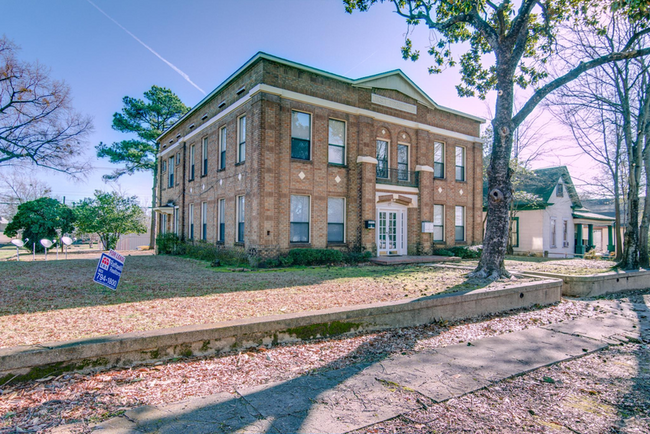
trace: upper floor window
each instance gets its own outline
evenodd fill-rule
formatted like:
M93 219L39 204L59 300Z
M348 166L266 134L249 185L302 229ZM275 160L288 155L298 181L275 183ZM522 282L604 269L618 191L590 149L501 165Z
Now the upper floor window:
M556 196L559 197L563 197L563 185L562 183L558 183L556 187Z
M303 112L292 111L292 119L291 158L306 160L310 160L311 121L311 115Z
M398 172L398 181L408 181L409 177L409 166L408 162L409 154L409 145L398 144L397 147Z
M181 154L179 151L176 156L176 165L179 165L181 162Z
M194 180L195 176L195 145L191 145L190 148L189 177L189 181L190 181Z
M304 196L292 195L291 198L290 221L290 242L295 243L309 243L310 207L310 196Z
M444 144L439 142L434 142L434 178L444 178Z
M329 121L329 134L328 163L345 165L345 122L331 119Z
M202 170L201 174L202 176L206 176L208 172L208 139L206 136L203 140L202 145Z
M247 117L243 116L238 119L238 143L237 162L240 163L245 162L246 148L246 118Z
M377 170L377 178L389 178L388 169L388 151L389 145L387 141L381 140L377 140L376 145L376 158L378 162L376 170Z
M165 173L167 169L167 161L165 160L163 160L161 166L161 173Z
M169 164L168 183L168 187L170 187L170 188L174 186L174 157L173 156L169 158Z
M220 129L219 152L219 169L221 170L225 169L226 165L226 155L227 135L227 131L226 126Z
M456 146L455 165L456 163L456 181L466 181L465 174L465 148L460 146Z

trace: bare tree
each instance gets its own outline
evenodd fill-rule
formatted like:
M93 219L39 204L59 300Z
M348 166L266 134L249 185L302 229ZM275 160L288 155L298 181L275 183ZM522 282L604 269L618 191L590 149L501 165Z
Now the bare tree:
M18 164L29 163L75 176L79 176L92 168L88 162L82 159L85 141L92 128L91 119L74 111L71 105L70 89L65 83L50 79L48 69L37 63L33 64L21 61L16 56L17 48L10 40L3 36L0 40L0 167Z
M30 172L23 168L17 168L9 172L0 172L0 216L5 217L8 221L16 214L17 208L20 204L43 197L49 197L52 191L48 184L38 179Z
M571 131L578 146L596 162L607 168L613 188L617 227L617 245L620 246L620 182L623 162L627 162L627 220L623 250L617 254L623 269L636 269L648 265L648 231L650 203L644 209L643 217L639 223L639 193L643 181L641 177L645 161L650 158L646 147L648 130L650 126L650 77L648 61L642 57L603 65L586 72L564 89L551 101L558 109L555 114ZM572 28L561 52L563 60L568 64L572 64L578 59L596 59L627 46L634 35L639 35L634 43L644 47L649 41L637 23L631 23L626 16L611 14L600 16L600 24L595 27Z

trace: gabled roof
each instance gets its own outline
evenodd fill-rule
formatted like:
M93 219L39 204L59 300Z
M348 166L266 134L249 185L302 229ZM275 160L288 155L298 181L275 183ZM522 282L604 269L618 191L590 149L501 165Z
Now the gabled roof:
M442 106L437 104L408 77L402 71L398 69L357 79L353 79L282 58L263 52L258 52L211 92L207 95L173 125L156 139L158 140L177 125L197 111L251 66L262 59L268 60L302 70L344 82L356 87L393 89L401 92L413 98L424 105L443 111L474 120L481 123L485 123L486 119Z
M566 166L555 167L533 170L533 175L525 179L518 185L518 189L538 196L547 204L557 185L561 178L571 199L573 208L583 208L568 170Z

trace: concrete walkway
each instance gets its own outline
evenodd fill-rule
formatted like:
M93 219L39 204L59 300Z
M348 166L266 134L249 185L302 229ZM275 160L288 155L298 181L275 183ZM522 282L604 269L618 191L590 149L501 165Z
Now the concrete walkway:
M237 390L236 394L224 393L159 407L144 406L127 412L122 416L107 421L94 427L97 433L117 434L128 433L282 433L343 433L386 420L419 407L417 403L400 399L392 390L397 386L411 389L438 402L469 393L507 378L603 349L612 344L650 338L650 313L646 305L597 300L601 313L598 317L565 322L484 339L475 342L419 352L412 355L392 355L373 365L363 364L282 382Z

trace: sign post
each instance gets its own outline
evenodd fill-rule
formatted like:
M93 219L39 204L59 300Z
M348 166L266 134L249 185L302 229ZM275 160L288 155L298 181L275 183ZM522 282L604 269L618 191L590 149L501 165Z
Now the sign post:
M116 291L123 268L125 260L125 257L112 249L107 253L102 253L99 261L97 267L93 280L94 281L111 289Z

